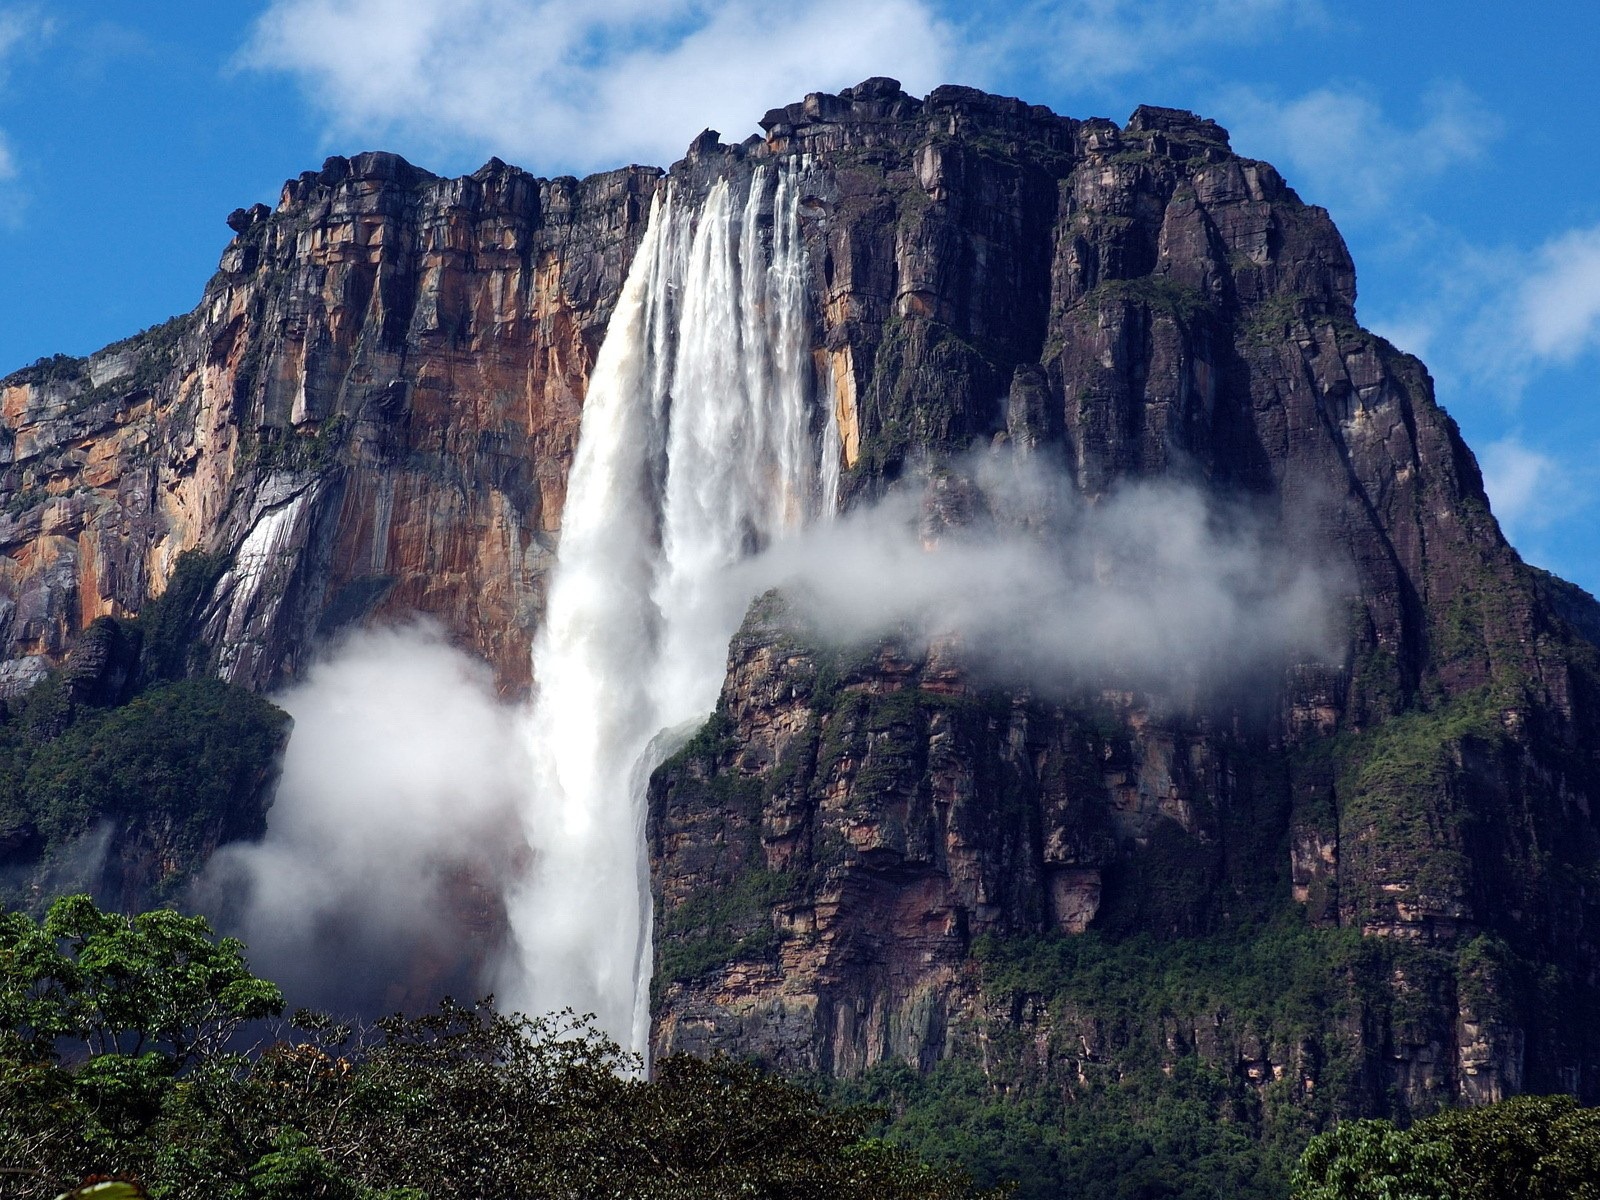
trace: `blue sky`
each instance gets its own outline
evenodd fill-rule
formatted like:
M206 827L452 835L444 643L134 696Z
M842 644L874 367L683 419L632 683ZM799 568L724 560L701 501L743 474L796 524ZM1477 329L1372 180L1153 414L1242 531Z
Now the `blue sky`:
M439 173L469 172L493 154L543 174L580 173L630 161L669 163L705 125L740 139L768 107L877 74L896 75L914 92L955 81L1019 95L1070 115L1124 118L1138 102L1192 108L1226 124L1240 152L1274 161L1306 199L1330 208L1357 258L1362 321L1425 359L1485 469L1497 512L1524 556L1600 592L1600 99L1600 5L1286 0L1062 0L1037 4L902 0L237 0L227 4L0 0L0 374L51 352L84 353L193 306L229 235L222 218L236 206L275 201L281 181L335 153L390 148Z

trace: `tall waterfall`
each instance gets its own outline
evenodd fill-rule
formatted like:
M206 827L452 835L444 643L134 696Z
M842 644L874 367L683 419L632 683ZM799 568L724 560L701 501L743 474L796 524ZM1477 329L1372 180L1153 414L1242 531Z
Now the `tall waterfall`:
M596 1014L603 1029L637 1051L647 1049L651 905L644 837L646 783L673 732L705 718L716 703L729 640L751 598L729 585L730 567L835 505L838 485L838 435L832 414L814 431L818 399L810 347L805 256L799 230L800 173L761 166L740 203L737 185L719 180L697 210L676 197L670 185L653 199L649 221L590 377L545 619L532 651L537 690L530 723L535 778L523 819L534 857L529 880L509 906L518 959L501 992L514 1007L534 1014L568 1006Z

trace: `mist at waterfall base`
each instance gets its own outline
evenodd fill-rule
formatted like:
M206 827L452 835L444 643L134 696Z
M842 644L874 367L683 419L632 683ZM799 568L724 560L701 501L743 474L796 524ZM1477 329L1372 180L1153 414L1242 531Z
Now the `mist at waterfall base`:
M489 990L488 964L462 956L464 944L486 953L501 922L499 896L520 864L516 813L527 786L528 768L518 709L498 702L489 668L449 645L436 625L421 623L360 631L340 642L294 686L273 698L295 721L263 842L224 847L212 860L197 887L197 899L225 930L246 940L252 967L284 988L289 1002L362 1017L427 1006L445 993L472 1000Z

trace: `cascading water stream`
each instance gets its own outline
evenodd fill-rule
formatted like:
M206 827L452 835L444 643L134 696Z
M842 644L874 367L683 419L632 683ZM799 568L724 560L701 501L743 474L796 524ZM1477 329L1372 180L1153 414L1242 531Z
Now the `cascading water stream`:
M799 228L799 173L756 169L741 204L727 179L715 183L697 212L677 199L670 186L657 197L591 375L543 627L533 648L537 692L529 725L535 778L523 819L534 857L529 880L509 905L518 958L501 994L515 1007L532 1014L567 1007L596 1014L602 1028L637 1052L647 1049L651 910L644 842L645 786L665 747L660 735L705 717L715 705L729 640L751 597L730 584L730 568L836 504L839 439L831 413L814 434L817 390L809 345L805 256Z

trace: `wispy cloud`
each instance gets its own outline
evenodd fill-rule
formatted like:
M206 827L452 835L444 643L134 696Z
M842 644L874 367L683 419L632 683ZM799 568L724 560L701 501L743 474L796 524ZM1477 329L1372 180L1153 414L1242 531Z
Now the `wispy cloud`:
M1423 217L1416 221L1416 241L1402 250L1412 284L1399 294L1400 306L1380 311L1362 311L1363 322L1399 347L1426 360L1443 390L1452 391L1469 386L1481 371L1464 360L1461 353L1467 341L1461 333L1480 318L1488 295L1505 293L1509 281L1517 277L1517 255L1507 247L1489 247L1470 242L1461 235ZM1479 357L1488 348L1479 346Z
M598 0L580 5L561 0L271 0L238 60L248 67L292 73L339 138L402 138L441 152L464 141L541 170L604 168L629 161L670 162L707 124L734 140L745 137L765 110L820 89L837 89L872 75L892 74L918 95L943 82L990 86L1029 77L1072 93L1167 66L1202 47L1260 41L1325 19L1321 0L993 0L975 4L944 0Z
M967 667L981 677L1053 691L1113 680L1158 692L1191 694L1297 661L1326 661L1339 653L1333 599L1349 587L1341 565L1317 561L1260 514L1171 480L1130 483L1088 505L1069 476L1035 459L991 451L971 455L954 466L974 510L971 526L941 529L928 516L927 496L906 485L879 501L778 545L734 574L748 596L776 586L818 636L852 646L890 635L927 645L953 638Z
M1600 225L1559 231L1536 245L1478 245L1440 228L1412 258L1413 283L1400 307L1367 319L1376 332L1425 359L1437 383L1438 397L1458 416L1476 448L1490 500L1507 538L1529 559L1595 586L1592 551L1583 550L1600 496L1600 460L1591 439L1571 436L1583 423L1572 419L1593 392L1591 369L1600 346ZM1517 427L1521 421L1556 422L1569 433L1533 439Z
M1492 507L1508 540L1529 560L1576 576L1592 587L1592 575L1583 560L1573 560L1570 529L1586 520L1600 496L1600 470L1595 469L1593 447L1551 450L1528 445L1520 429L1482 448L1479 459Z
M1480 245L1435 229L1426 248L1415 256L1415 285L1402 307L1371 317L1372 326L1399 346L1428 360L1445 395L1475 395L1504 412L1513 412L1532 383L1542 374L1575 365L1600 348L1600 223L1556 232L1537 245Z
M1515 541L1519 535L1544 526L1567 514L1574 498L1567 474L1552 456L1526 446L1517 435L1510 435L1486 446L1480 458L1486 488L1494 510L1509 538Z
M19 8L0 9L0 83L5 79L6 58L14 48L26 41L31 34L40 29L43 23L34 10Z
M1457 84L1434 88L1423 97L1414 121L1394 120L1366 89L1324 87L1284 101L1248 88L1229 89L1217 99L1217 114L1232 131L1234 145L1244 153L1271 160L1289 175L1308 199L1331 208L1337 216L1364 218L1393 214L1396 202L1404 200L1413 189L1464 163L1478 159L1501 133L1502 125L1472 93Z
M341 137L376 138L399 134L425 147L467 143L543 170L595 170L632 161L670 163L707 124L736 140L756 131L755 122L767 109L820 88L838 88L875 74L897 74L910 88L925 89L942 82L954 59L951 29L923 0L801 0L780 6L767 0L728 0L713 5L686 0L594 0L582 5L559 0L274 0L257 24L241 59L246 65L292 72Z
M42 17L34 7L0 7L0 91L9 85L11 64L18 54L48 39L53 29L53 23ZM15 225L19 220L24 197L18 185L19 170L16 155L6 131L0 128L0 225Z
M1517 311L1522 334L1530 354L1561 363L1571 362L1585 352L1600 346L1600 225L1569 231L1546 242L1535 255L1535 266L1521 284Z
M1326 20L1320 0L1046 0L1026 5L1010 3L992 4L967 26L965 50L976 51L979 62L1031 66L1055 82L1075 90L1161 67L1201 47L1252 42Z

